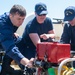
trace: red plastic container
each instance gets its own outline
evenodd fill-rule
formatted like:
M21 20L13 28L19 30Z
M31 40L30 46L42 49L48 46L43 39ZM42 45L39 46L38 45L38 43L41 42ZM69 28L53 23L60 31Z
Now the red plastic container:
M46 54L47 47L47 43L46 42L42 42L42 43L37 44L37 55L39 60L44 60L44 58Z
M37 55L39 60L44 60L44 57L47 56L47 60L52 63L58 63L63 60L70 57L70 44L63 44L55 42L43 42L38 44L37 45Z

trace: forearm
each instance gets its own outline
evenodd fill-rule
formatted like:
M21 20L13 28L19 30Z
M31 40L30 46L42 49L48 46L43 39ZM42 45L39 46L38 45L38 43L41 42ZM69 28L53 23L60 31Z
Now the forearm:
M17 62L20 63L21 59L24 58L24 57L18 49L17 47L12 47L14 48L10 48L10 49L6 51L6 54Z
M32 67L32 62L28 59L23 56L20 52L20 51L15 48L6 53L10 56L10 57L19 63L25 66L25 65L29 65L27 66Z
M43 38L44 40L48 40L46 39L52 38L52 39L56 36L53 34L43 34L39 36L41 37L39 38Z
M55 34L53 30L50 30L47 35L48 35L49 38L55 38Z
M46 34L47 36L47 38L55 38L55 34Z
M41 42L39 37L38 34L34 33L30 34L29 35L34 45L37 47L37 44Z
M24 59L23 57L20 62L22 65L26 65L30 62L29 61L28 59L24 57Z

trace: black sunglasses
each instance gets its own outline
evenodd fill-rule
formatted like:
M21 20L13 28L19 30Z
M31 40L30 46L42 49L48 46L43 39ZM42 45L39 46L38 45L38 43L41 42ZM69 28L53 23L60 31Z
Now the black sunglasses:
M42 15L37 15L40 16L46 16L46 14L40 14Z

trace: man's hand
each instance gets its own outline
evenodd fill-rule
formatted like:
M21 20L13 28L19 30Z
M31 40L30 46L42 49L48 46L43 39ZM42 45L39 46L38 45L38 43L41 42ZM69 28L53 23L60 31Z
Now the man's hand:
M22 58L20 62L21 64L29 67L29 68L33 67L33 64L34 58L32 58L29 60L26 58Z
M19 36L19 34L15 33L14 34L14 35L17 39Z
M43 34L39 36L41 37L39 38L43 38L44 40L48 40L46 39L52 38L52 39L56 36L53 34Z
M27 65L29 67L33 67L33 64L34 58L31 58Z
M44 38L42 39L46 40L50 37L46 34L42 34L41 36L40 34L40 38Z

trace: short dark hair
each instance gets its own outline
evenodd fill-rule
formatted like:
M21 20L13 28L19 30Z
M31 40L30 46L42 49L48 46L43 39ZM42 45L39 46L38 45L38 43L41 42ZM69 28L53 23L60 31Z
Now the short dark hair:
M14 15L15 14L17 13L21 16L26 16L26 10L23 6L19 5L13 5L13 6L10 10L10 14Z

